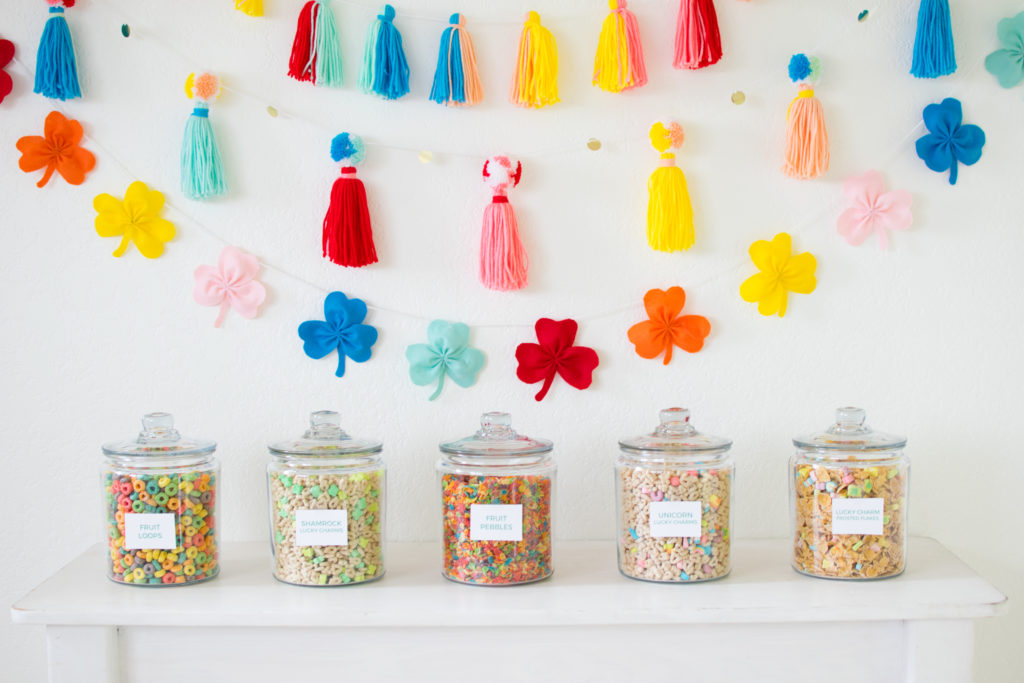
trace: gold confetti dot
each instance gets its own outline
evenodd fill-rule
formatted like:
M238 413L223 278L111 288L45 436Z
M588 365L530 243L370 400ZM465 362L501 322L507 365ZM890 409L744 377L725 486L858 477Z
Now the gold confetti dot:
M421 163L426 164L431 163L433 159L433 155L431 151L427 150L421 150L418 155L418 158Z
M595 138L589 138L586 144L588 149L592 151L597 151L601 149L602 145L601 141Z
M276 108L271 105L267 105L267 112L269 116L277 118L276 117L278 116L278 112Z
M734 104L739 105L744 103L746 99L745 93L742 91L735 91L731 96L731 100Z

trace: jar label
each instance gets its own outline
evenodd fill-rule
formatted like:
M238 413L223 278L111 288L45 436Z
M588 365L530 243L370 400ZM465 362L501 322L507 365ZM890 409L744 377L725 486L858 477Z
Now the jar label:
M295 510L295 533L297 546L348 546L348 516L346 510L317 509L318 510Z
M175 531L175 513L126 513L124 517L125 529L124 550L153 549L173 550L178 547L177 537Z
M832 500L832 534L837 535L883 535L884 498L841 498L837 497Z
M664 537L701 538L702 533L702 503L698 501L663 501L650 503L650 535L655 538Z
M477 541L522 541L523 522L522 520L522 504L471 504L470 509L470 540Z

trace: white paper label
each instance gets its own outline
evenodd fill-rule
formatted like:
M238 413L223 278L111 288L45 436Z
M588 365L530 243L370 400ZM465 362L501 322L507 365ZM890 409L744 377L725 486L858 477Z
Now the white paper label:
M125 527L125 536L124 549L128 550L145 549L155 549L174 550L178 545L175 530L175 513L126 513L124 517Z
M348 518L346 510L295 510L296 546L343 546L348 545Z
M883 533L884 498L840 498L832 499L832 533L836 535L860 535L864 534L879 535Z
M700 538L702 534L702 503L698 501L663 501L650 503L650 535L655 538L667 537Z
M470 509L470 539L476 541L522 541L522 504L471 504Z

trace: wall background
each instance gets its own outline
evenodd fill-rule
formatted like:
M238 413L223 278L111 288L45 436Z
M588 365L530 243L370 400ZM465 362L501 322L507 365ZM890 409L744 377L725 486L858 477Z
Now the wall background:
M479 108L446 110L426 100L443 23L415 20L397 11L412 71L413 95L392 104L353 90L373 1L336 2L349 86L339 92L296 83L284 77L298 1L270 0L263 21L236 14L229 3L86 0L69 12L86 97L66 109L145 181L232 243L324 287L343 290L380 306L473 323L526 323L522 328L475 328L472 339L489 357L478 384L468 391L450 385L436 403L409 381L403 348L425 339L426 321L372 312L381 335L372 360L335 379L333 358L315 362L303 356L295 326L320 315L324 293L268 271L262 275L270 294L262 316L250 322L231 312L222 330L211 327L217 311L192 302L192 269L215 261L221 245L172 211L179 234L159 260L147 261L132 246L121 260L93 230L92 198L101 191L121 195L131 178L92 140L98 168L80 188L56 179L42 190L17 169L16 138L40 133L49 105L15 66L16 91L0 108L2 220L0 291L5 322L0 359L6 485L0 498L0 603L8 604L100 538L97 473L100 443L133 435L147 410L172 411L182 432L217 439L224 466L224 539L263 539L265 443L301 433L311 409L338 408L350 432L383 439L389 468L389 536L395 540L437 538L432 469L438 441L471 433L484 409L509 409L520 432L554 439L559 467L557 526L562 538L608 538L614 533L610 467L618 438L652 429L662 406L689 405L699 429L733 437L739 469L734 522L737 537L787 534L786 465L792 435L826 426L836 405L864 405L871 425L908 434L913 462L911 531L938 538L1012 597L1024 599L1024 553L1013 484L1024 475L1014 435L1022 374L1019 260L1024 242L1020 226L1021 91L1003 91L979 64L996 45L995 22L1022 9L1018 0L952 1L960 70L954 77L919 83L908 74L917 2L718 1L726 57L719 66L692 74L670 69L675 3L636 0L651 83L634 94L609 95L589 86L589 74L605 3L592 1L465 3L487 98ZM337 171L328 154L331 135L342 130L359 131L369 141L434 151L435 163L423 166L412 151L372 146L360 174L368 186L381 265L346 271L319 258L319 227ZM478 174L484 157L506 151L523 154L524 180L512 196L532 263L530 289L512 296L485 292L475 280L479 215L490 197ZM177 191L179 140L191 106L181 89L188 72L203 69L319 124L267 116L264 104L227 92L211 112L233 190L223 202L189 203ZM646 129L658 118L678 118L688 137L678 158L688 177L698 220L698 247L683 255L656 254L644 245L646 178L657 162ZM635 301L636 310L581 324L580 340L602 356L594 387L581 393L560 382L541 405L515 376L514 345L534 337L529 325L539 316L586 318ZM788 181L780 170L786 108L795 91L785 68L794 51L817 52L825 68L818 87L833 138L833 170L818 182ZM873 168L914 193L915 227L894 237L891 252L849 247L835 232L843 178ZM763 318L737 295L740 282L752 272L745 249L783 229L793 233L796 248L819 256L818 291L792 298L787 318ZM708 316L714 328L705 350L694 356L678 352L669 368L637 357L625 336L647 288L684 285L688 311ZM515 19L535 7L559 40L562 104L545 111L521 111L505 102L520 26L476 23L488 19ZM982 125L989 139L980 164L964 169L955 189L924 167L913 151L924 105L952 94L964 100L966 121ZM1024 668L1024 614L1017 612L978 627L978 681L1013 682ZM0 622L0 679L28 683L45 680L43 631ZM31 67L46 7L3 0L0 29ZM419 0L416 15L446 18L452 7L436 0ZM605 142L598 155L583 146L591 135ZM534 155L530 151L574 146L571 153ZM746 92L746 105L729 102L734 90ZM195 57L188 63L156 39Z

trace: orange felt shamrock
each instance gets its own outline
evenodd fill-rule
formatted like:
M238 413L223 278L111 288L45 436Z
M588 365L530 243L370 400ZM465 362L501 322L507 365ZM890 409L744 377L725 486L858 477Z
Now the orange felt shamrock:
M680 315L685 303L685 292L681 287L675 286L665 291L653 288L644 295L644 303L649 319L634 325L628 330L628 338L634 344L637 354L644 358L652 359L664 353L664 365L669 364L672 358L673 346L677 346L690 353L695 353L701 350L711 327L709 321L705 317L694 315Z
M95 158L93 154L79 145L83 135L83 128L77 120L65 118L59 111L52 111L45 119L44 136L27 136L20 138L16 144L18 150L23 153L18 166L26 173L46 168L43 176L36 186L41 188L47 184L56 170L69 184L79 185L84 182L86 174L95 167Z

